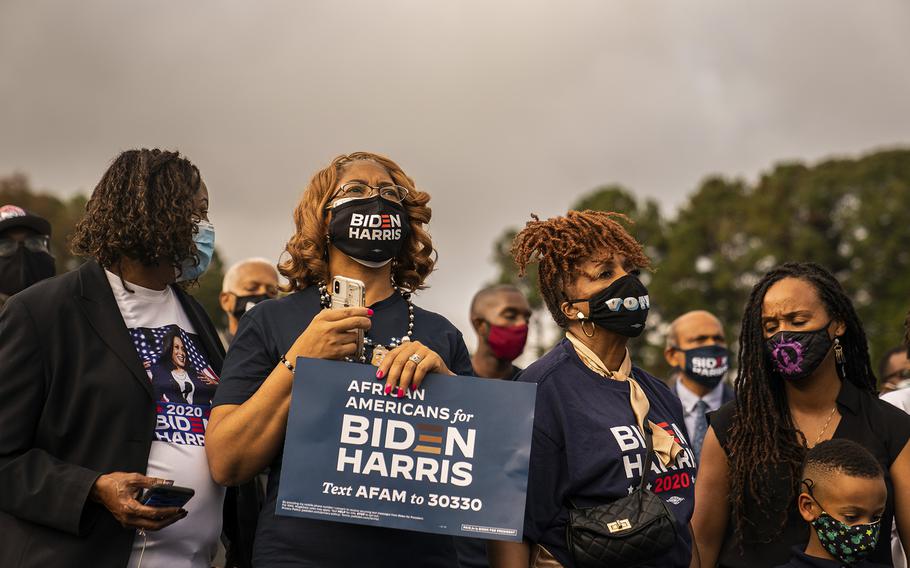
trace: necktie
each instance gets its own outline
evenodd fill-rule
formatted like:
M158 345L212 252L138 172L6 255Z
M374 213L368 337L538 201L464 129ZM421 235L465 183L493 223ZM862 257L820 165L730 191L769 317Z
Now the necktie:
M695 430L693 434L692 447L697 461L699 460L702 447L708 426L706 415L708 408L708 404L703 400L699 400L695 406Z

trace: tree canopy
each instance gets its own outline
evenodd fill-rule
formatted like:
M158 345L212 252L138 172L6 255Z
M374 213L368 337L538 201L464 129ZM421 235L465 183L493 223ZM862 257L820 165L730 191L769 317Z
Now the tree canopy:
M746 300L753 285L767 270L786 261L815 261L833 272L851 296L867 331L873 361L901 342L903 319L910 303L910 149L878 151L858 158L831 159L811 166L795 162L778 164L753 183L721 176L708 176L676 212L663 211L655 200L638 198L633 191L617 186L598 187L569 208L625 212L634 222L628 229L642 243L653 262L654 272L643 276L651 294L652 310L648 333L631 344L643 367L664 376L669 372L661 356L668 322L689 310L706 309L716 314L724 324L730 346L735 345ZM517 230L508 228L494 244L494 258L500 271L498 281L516 283L529 290L534 306L540 306L534 275L520 280L506 252ZM538 319L549 323L548 315Z

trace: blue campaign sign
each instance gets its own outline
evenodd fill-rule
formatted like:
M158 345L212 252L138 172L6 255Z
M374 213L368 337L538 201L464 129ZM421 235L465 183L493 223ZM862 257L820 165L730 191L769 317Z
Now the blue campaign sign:
M296 364L276 514L480 538L520 541L522 532L536 388L534 384L456 376L428 375L420 389L401 398L383 394L384 382L375 380L375 367L344 362L299 358Z

